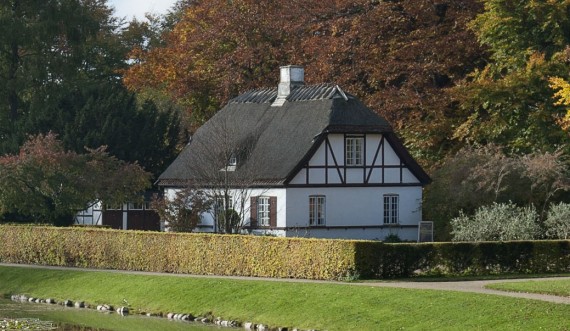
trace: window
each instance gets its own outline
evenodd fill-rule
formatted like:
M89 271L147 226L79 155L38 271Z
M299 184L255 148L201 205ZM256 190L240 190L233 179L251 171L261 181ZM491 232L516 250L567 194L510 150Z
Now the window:
M254 196L250 198L250 225L252 228L263 227L277 227L277 196Z
M399 195L393 194L383 195L384 215L384 224L397 224L399 221L399 217L398 213L399 207Z
M268 197L259 197L258 199L257 212L257 219L259 223L260 226L270 226L270 198Z
M233 166L233 167L237 166L237 157L234 155L233 155L229 158L228 165L229 166Z
M309 222L310 226L320 226L325 225L325 219L326 221L325 212L325 196L309 196Z
M345 139L345 165L350 166L359 166L363 165L363 151L364 137L360 136L347 136Z
M128 209L131 210L142 210L143 208L143 203L138 202L136 203L129 203L128 205Z

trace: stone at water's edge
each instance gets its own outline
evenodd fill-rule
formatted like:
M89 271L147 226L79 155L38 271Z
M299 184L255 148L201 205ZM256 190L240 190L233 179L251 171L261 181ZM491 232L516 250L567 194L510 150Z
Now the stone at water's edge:
M5 330L53 330L58 329L54 325L54 323L50 321L42 321L38 319L0 319L0 329Z

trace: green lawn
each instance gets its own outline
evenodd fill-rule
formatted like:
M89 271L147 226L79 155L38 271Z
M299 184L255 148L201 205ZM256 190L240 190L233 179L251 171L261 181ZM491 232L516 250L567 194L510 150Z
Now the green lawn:
M333 330L557 330L570 330L570 306L498 296L441 291L382 288L344 284L299 283L162 276L130 275L100 272L64 271L10 267L0 267L0 294L18 293L60 299L83 300L92 304L108 303L119 306L125 298L133 308L154 312L178 312L199 315L211 312L214 316L279 326Z
M562 296L570 296L570 280L550 280L546 281L536 281L514 282L492 284L487 286L489 288L498 290L518 292L538 293L543 294L548 294Z

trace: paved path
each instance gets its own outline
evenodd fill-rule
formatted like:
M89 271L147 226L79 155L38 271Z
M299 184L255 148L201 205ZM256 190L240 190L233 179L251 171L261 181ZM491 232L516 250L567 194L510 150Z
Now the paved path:
M458 281L436 282L402 281L357 282L346 283L346 282L325 281L296 279L284 279L249 277L219 276L210 276L179 274L149 272L129 271L100 269L74 268L46 266L0 263L0 266L49 269L58 270L72 270L96 272L104 272L147 275L155 275L177 277L210 278L221 278L225 279L277 281L284 282L319 283L342 284L357 286L382 287L398 288L419 289L451 291L468 292L512 297L544 301L562 304L570 304L570 297L541 294L499 291L485 288L486 285L497 283L513 282L536 281L549 281L563 279L570 280L570 277L533 278L529 279L480 280L476 281Z

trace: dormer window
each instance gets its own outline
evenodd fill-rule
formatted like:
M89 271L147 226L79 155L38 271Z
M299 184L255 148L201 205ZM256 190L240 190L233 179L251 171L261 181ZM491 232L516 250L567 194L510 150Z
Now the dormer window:
M229 158L228 165L230 167L236 167L237 165L237 157L233 155Z
M233 155L228 159L227 165L223 168L222 167L221 171L227 171L231 172L236 170L237 164L237 157Z

